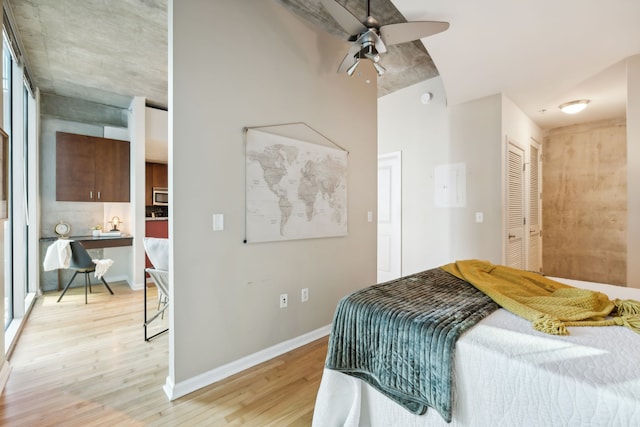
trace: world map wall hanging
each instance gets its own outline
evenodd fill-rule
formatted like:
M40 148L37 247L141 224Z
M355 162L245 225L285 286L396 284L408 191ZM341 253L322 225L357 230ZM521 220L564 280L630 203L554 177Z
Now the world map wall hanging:
M246 130L245 146L246 168L246 243L343 236L347 234L347 162L348 152L342 149L308 142L252 128Z

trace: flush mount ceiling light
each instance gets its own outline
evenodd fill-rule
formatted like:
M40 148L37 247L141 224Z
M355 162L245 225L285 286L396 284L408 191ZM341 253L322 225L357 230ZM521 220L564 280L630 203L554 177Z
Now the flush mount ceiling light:
M575 114L585 109L590 102L590 100L585 99L583 100L577 100L561 104L559 107L561 111L567 114Z

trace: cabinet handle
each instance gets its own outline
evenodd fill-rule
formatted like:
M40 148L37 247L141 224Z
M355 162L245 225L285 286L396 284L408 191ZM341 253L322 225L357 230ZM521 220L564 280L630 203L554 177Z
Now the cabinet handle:
M98 200L101 198L100 191L99 192L98 190L97 195Z
M90 199L93 199L93 191L90 191Z

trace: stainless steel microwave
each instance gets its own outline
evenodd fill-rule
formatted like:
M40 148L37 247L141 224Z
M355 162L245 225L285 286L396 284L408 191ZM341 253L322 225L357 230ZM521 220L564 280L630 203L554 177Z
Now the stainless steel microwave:
M152 201L154 206L168 206L169 203L168 188L157 187L153 187L153 197Z

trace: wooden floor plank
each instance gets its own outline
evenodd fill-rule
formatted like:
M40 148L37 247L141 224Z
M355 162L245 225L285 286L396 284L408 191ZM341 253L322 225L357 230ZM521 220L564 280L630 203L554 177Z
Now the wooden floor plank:
M94 286L88 304L84 303L84 288L70 289L60 303L56 302L60 292L47 293L38 298L10 359L12 370L4 391L0 397L0 424L11 426L120 426L150 426L202 425L213 426L242 425L270 426L309 426L327 349L327 338L321 339L171 402L162 391L168 369L168 335L164 334L150 342L144 342L142 325L142 291L132 291L125 283L113 283L114 296L98 285ZM155 287L149 287L149 314L155 311ZM157 325L159 331L168 324L168 315Z

